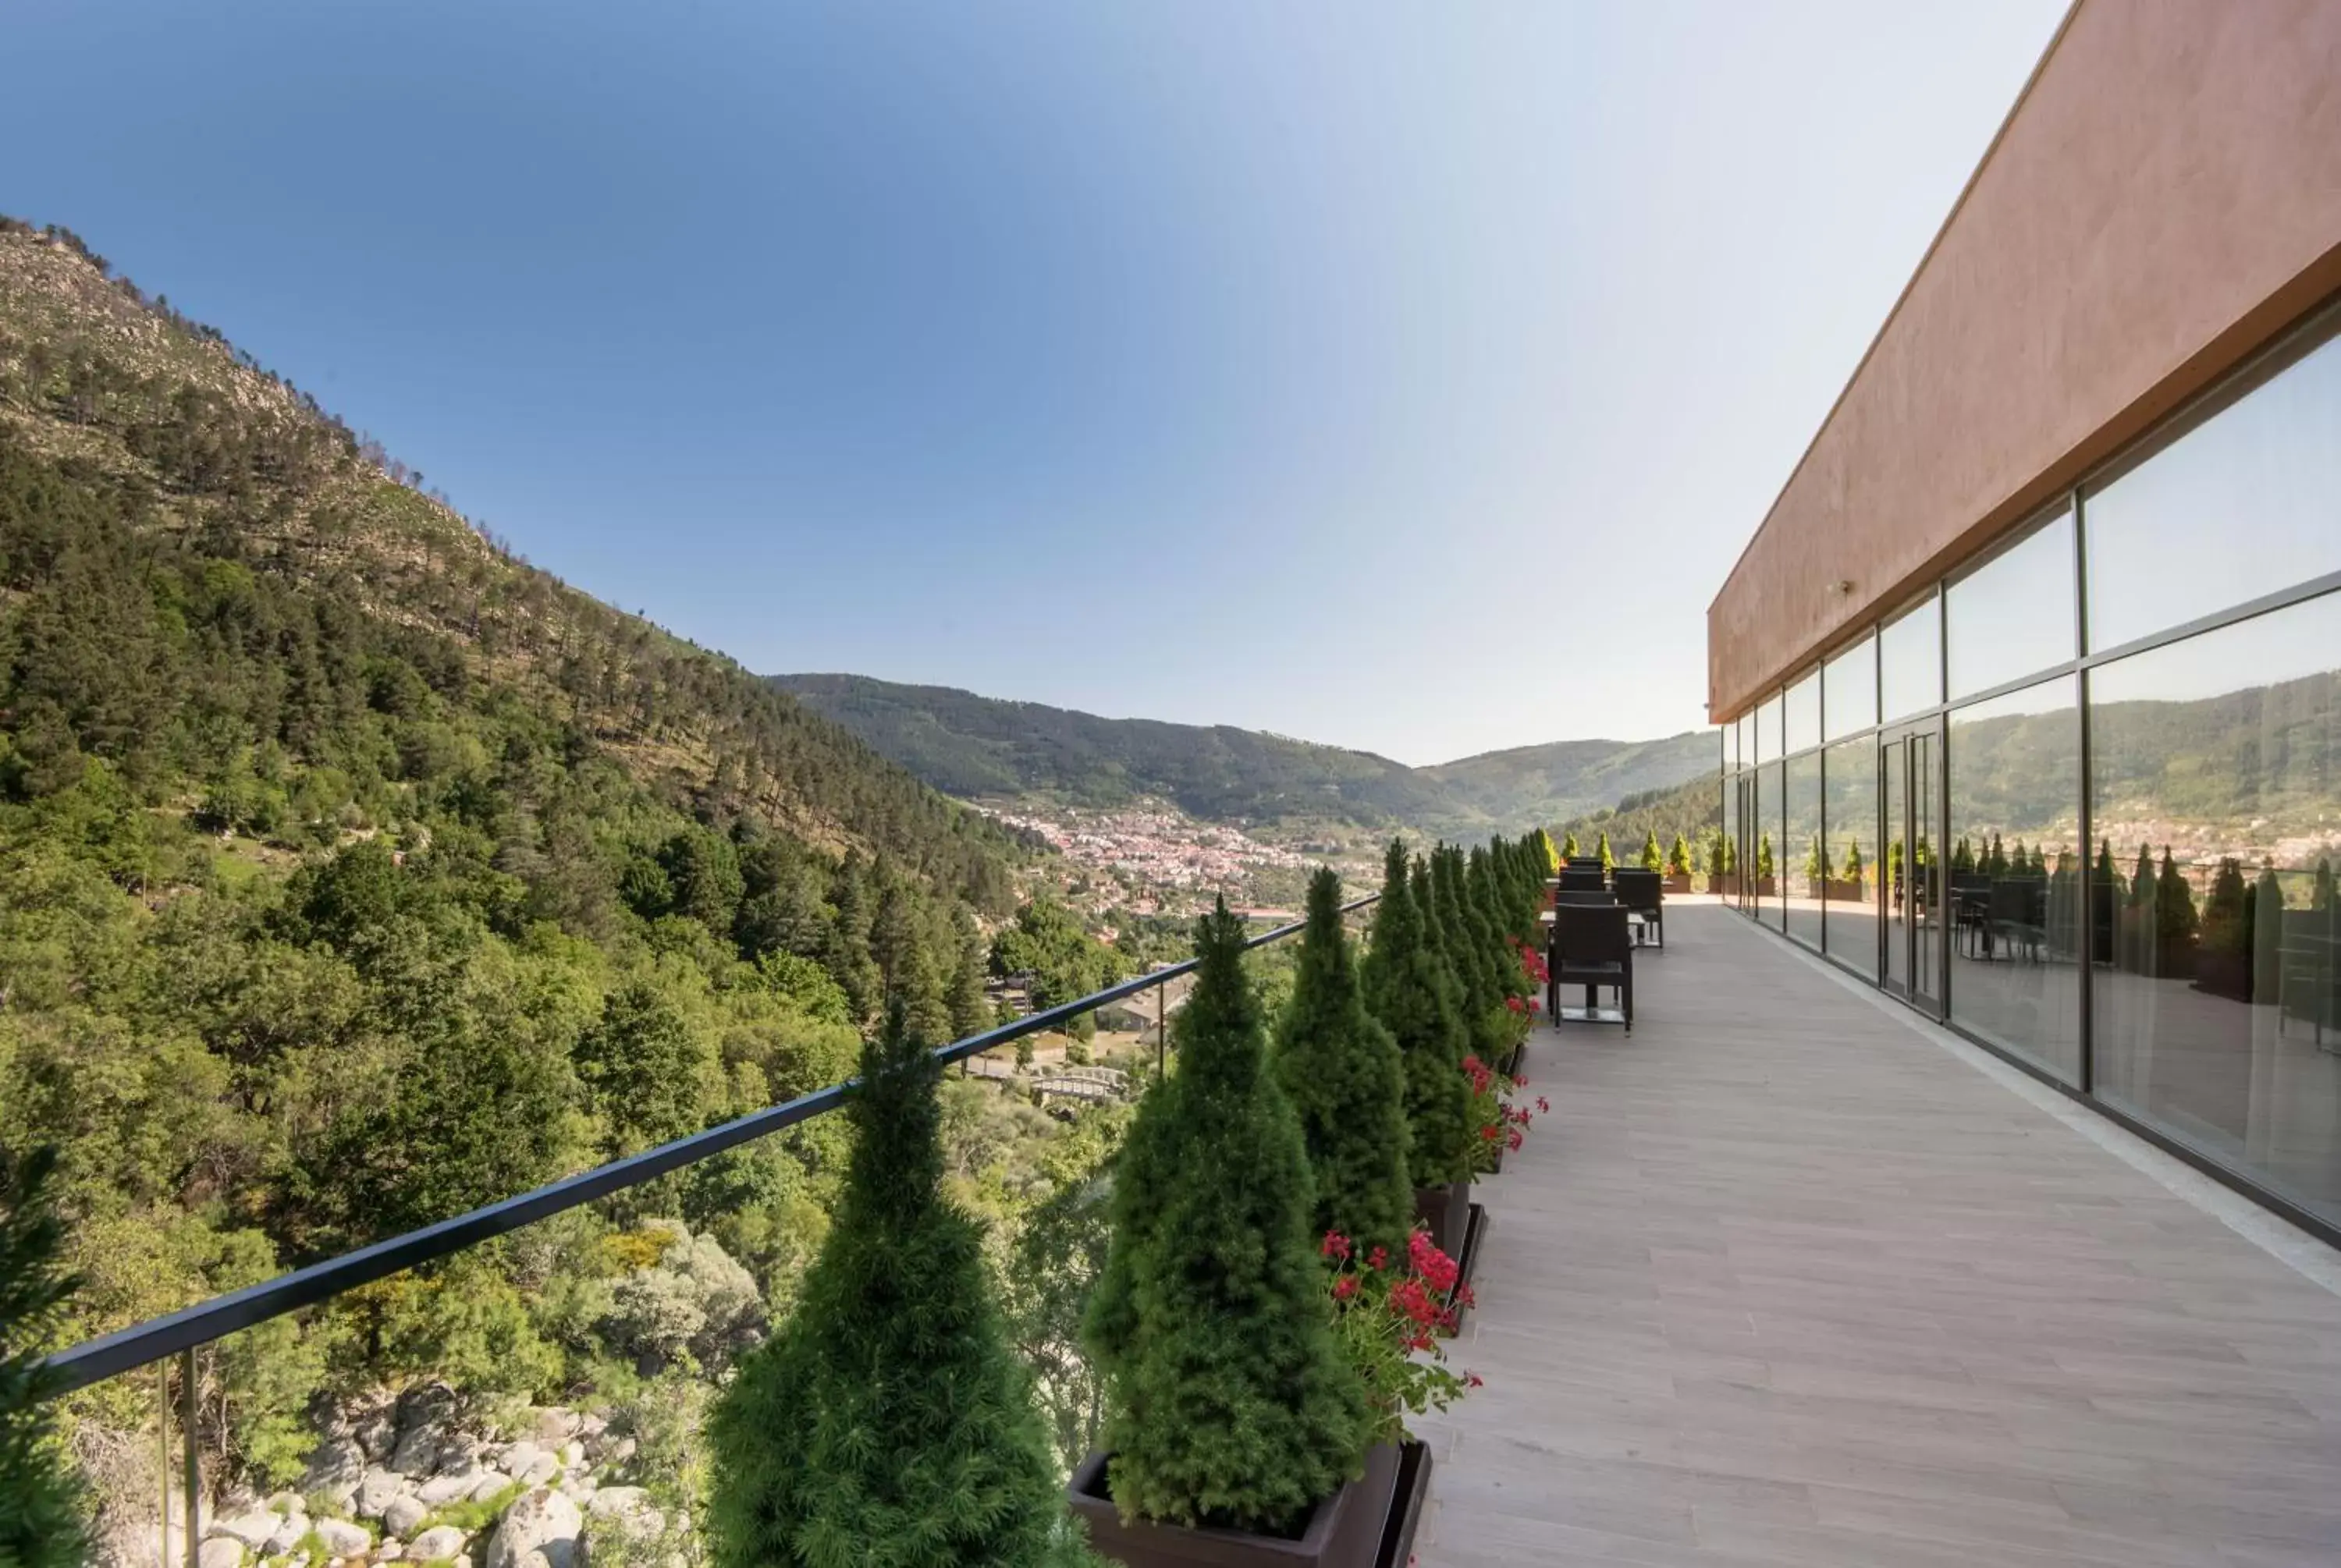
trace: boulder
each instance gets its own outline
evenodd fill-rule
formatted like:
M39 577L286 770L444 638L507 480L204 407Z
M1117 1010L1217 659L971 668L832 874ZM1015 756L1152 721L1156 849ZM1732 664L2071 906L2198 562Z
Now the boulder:
M390 1503L407 1490L411 1484L406 1476L390 1470L373 1468L365 1472L355 1493L354 1511L362 1517L380 1518Z
M283 1491L270 1495L263 1504L266 1510L284 1515L305 1513L305 1503L300 1494L290 1491Z
M573 1470L582 1465L585 1458L584 1445L573 1438L561 1444L560 1458L563 1467Z
M404 1560L405 1547L393 1538L374 1546L367 1559L368 1563L378 1563Z
M208 1533L214 1538L228 1538L254 1552L262 1551L284 1523L284 1513L264 1510L255 1510L214 1520Z
M274 1533L261 1549L263 1555L273 1558L291 1553L310 1531L311 1524L305 1514L296 1509L286 1517L284 1523Z
M529 1412L523 1425L537 1443L549 1446L558 1445L574 1437L580 1429L581 1418L575 1412L563 1407L535 1407Z
M573 1501L556 1491L541 1487L523 1494L507 1510L493 1533L484 1559L484 1568L575 1568L577 1543L583 1521Z
M433 1562L456 1559L463 1552L466 1539L461 1531L451 1525L440 1525L423 1532L407 1543L408 1559L418 1562Z
M231 1537L215 1535L201 1543L197 1554L197 1568L240 1568L244 1560L245 1549L242 1542Z
M473 1500L480 1501L489 1500L513 1484L513 1477L493 1469L478 1472L475 1484L468 1495Z
M431 1508L416 1495L403 1494L386 1504L382 1515L385 1530L391 1534L403 1539L411 1536L431 1512Z
M330 1555L343 1558L361 1556L369 1551L373 1538L367 1531L354 1523L339 1519L324 1519L314 1523L311 1528Z
M422 1503L433 1508L470 1497L478 1481L477 1472L467 1472L463 1474L437 1476L422 1484L416 1489L414 1494Z
M297 1491L304 1497L324 1495L342 1504L354 1497L368 1467L362 1449L352 1439L330 1439L313 1451Z
M555 1454L533 1442L523 1441L511 1444L500 1457L499 1465L513 1478L531 1487L548 1481L562 1465Z

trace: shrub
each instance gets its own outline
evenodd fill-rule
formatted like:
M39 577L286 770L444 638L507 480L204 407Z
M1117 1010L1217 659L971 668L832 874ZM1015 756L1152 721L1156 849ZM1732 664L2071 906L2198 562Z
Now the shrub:
M15 1160L0 1149L0 1563L14 1568L73 1568L84 1561L85 1523L82 1502L47 1402L56 1381L41 1360L62 1308L77 1284L59 1265L65 1230L55 1213L48 1184L58 1156L45 1146Z
M834 1227L806 1279L798 1310L764 1347L746 1357L710 1418L713 1561L735 1568L852 1563L877 1568L1015 1568L1086 1559L1071 1529L1023 1369L1011 1355L986 1270L980 1227L941 1196L941 1069L924 1041L911 1031L898 994L882 1040L865 1048L849 1116L858 1136Z
M1308 887L1307 928L1300 939L1293 993L1277 1026L1275 1065L1278 1080L1299 1116L1314 1180L1316 1204L1310 1224L1312 1234L1337 1231L1370 1245L1400 1246L1413 1224L1413 1206L1407 1167L1404 1065L1395 1040L1366 1008L1340 911L1340 880L1330 868L1320 868Z
M1221 902L1199 924L1199 968L1189 1000L1177 1017L1180 1070L1143 1100L1116 1173L1110 1257L1088 1317L1088 1338L1108 1391L1111 1492L1123 1516L1284 1535L1363 1468L1367 1416L1363 1387L1340 1355L1323 1306L1323 1285L1308 1227L1312 1188L1300 1126L1267 1067L1260 1007L1242 967L1243 926Z
M1689 876L1692 868L1692 857L1690 849L1684 834L1679 831L1675 834L1666 859L1665 870L1672 876Z
M1651 870L1661 870L1664 865L1662 851L1655 828L1647 831L1645 841L1640 852L1639 864L1641 868Z

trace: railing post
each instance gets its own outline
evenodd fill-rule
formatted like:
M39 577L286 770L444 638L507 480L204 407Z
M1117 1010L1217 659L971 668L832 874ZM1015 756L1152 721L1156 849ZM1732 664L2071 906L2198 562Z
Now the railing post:
M158 1471L160 1495L160 1538L157 1563L166 1568L171 1553L171 1522L170 1506L172 1481L170 1361L167 1357L156 1363L158 1405Z
M198 1400L195 1348L191 1346L182 1353L182 1400L181 1419L184 1460L185 1568L198 1568L200 1550L200 1461L197 1409Z
M1167 998L1168 978L1157 985L1158 1065L1158 1080L1167 1077Z

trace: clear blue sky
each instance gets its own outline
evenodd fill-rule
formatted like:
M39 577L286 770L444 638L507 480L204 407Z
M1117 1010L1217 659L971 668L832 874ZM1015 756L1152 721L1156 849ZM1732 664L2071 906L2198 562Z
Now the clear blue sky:
M0 127L0 210L74 228L122 269L310 390L543 566L762 670L851 670L1128 715L1238 724L1372 749L1414 763L1565 736L1654 736L1703 721L1704 609L1898 293L2053 31L2064 3L1339 4L636 5L11 0Z

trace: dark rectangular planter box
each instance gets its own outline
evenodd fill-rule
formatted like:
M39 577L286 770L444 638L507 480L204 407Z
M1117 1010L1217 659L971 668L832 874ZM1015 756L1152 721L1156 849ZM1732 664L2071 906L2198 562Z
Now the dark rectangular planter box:
M1465 1181L1430 1188L1417 1188L1415 1194L1417 1220L1428 1229L1432 1243L1451 1256L1457 1256L1468 1233L1470 1201L1470 1182Z
M1393 1514L1410 1503L1397 1486L1402 1466L1400 1446L1386 1444L1369 1452L1364 1475L1314 1509L1300 1538L1285 1539L1231 1531L1122 1521L1107 1490L1107 1454L1092 1452L1075 1472L1067 1488L1070 1506L1088 1525L1091 1544L1101 1555L1131 1568L1380 1568ZM1413 1478L1419 1487L1427 1477L1427 1468ZM1419 1512L1419 1495L1410 1502Z

